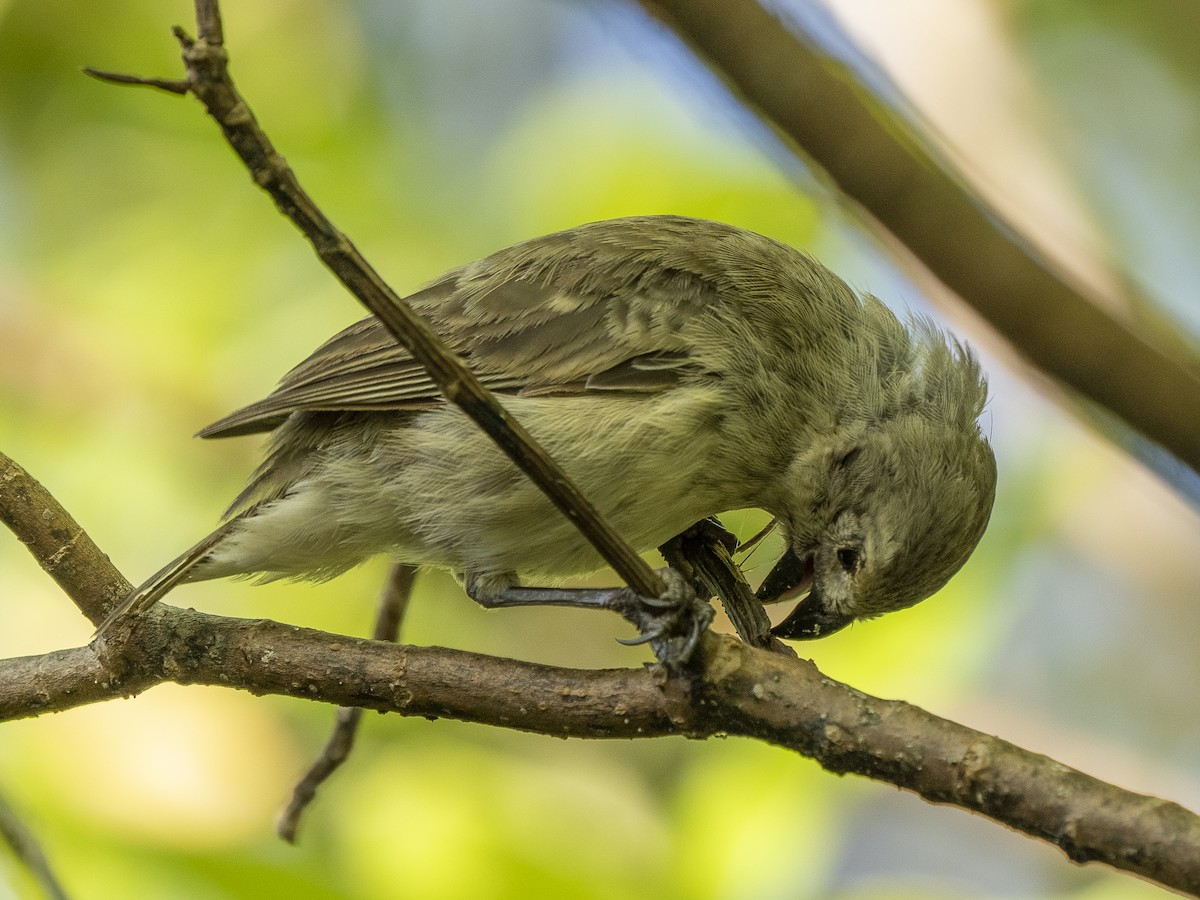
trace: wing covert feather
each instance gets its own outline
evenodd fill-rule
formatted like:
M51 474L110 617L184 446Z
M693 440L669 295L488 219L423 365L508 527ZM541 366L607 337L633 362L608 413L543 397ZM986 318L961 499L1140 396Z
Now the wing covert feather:
M683 377L701 371L688 354L685 325L713 301L719 289L714 273L686 266L672 254L691 220L656 217L625 220L618 241L605 243L595 226L585 226L516 245L450 272L407 299L491 391L539 396L595 390L643 393L669 389ZM199 432L199 437L225 437L272 430L297 410L415 410L431 408L444 402L425 371L373 316L340 331L289 372L270 395L231 414Z

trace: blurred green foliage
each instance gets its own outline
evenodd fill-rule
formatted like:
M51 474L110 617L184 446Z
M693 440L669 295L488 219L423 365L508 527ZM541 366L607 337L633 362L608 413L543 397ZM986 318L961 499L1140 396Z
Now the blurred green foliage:
M1149 896L1155 890L1110 873L1072 869L1057 853L954 810L934 809L884 786L830 777L812 763L749 741L563 742L453 723L370 716L352 762L325 787L292 849L272 837L272 818L333 722L331 709L284 699L164 685L139 698L6 726L0 749L0 788L25 815L69 889L80 897L294 898L631 897ZM0 11L0 447L40 477L134 581L208 530L255 461L254 439L204 445L187 435L236 406L262 395L286 369L359 312L257 190L194 101L89 81L80 66L171 76L181 71L168 26L191 21L186 2L9 0ZM913 287L853 237L827 197L807 196L773 165L771 145L685 56L626 8L527 0L341 4L283 0L269 4L228 4L225 14L234 74L272 138L316 198L401 292L511 241L609 215L670 212L724 219L818 251L860 286L898 302L921 302ZM1197 727L1193 638L1198 631L1196 517L1147 476L1058 414L990 357L1002 485L993 524L974 560L934 602L803 648L831 676L990 730L1103 776L1198 806ZM1072 44L1085 32L1108 49L1166 64L1173 33L1137 26L1128 4L1004 3L1048 96L1076 115L1063 131L1098 169L1078 176L1109 184L1115 159L1141 158L1141 144L1117 153L1154 82L1138 83L1114 123L1080 105L1089 88ZM403 638L568 665L636 665L646 654L614 645L622 623L573 611L480 611L442 574L423 577ZM323 586L215 584L183 588L172 602L364 634L385 568L378 562ZM0 539L0 655L37 653L86 641L91 630L12 540ZM1146 233L1115 188L1101 212L1114 232ZM0 853L0 897L33 895L27 876ZM1196 66L1165 68L1195 111ZM778 545L755 552L747 573L764 575ZM738 512L726 522L748 535L763 517ZM1114 146L1095 148L1097 121L1111 129Z

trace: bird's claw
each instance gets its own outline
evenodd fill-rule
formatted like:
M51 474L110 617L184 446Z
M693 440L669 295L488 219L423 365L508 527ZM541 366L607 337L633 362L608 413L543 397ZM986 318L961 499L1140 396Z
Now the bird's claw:
M656 629L634 638L616 638L617 642L625 646L639 646L648 643L661 637L662 633L662 629Z
M666 590L658 597L646 597L629 590L622 592L621 614L639 628L639 638L619 639L620 643L631 646L651 644L657 658L671 671L678 671L690 660L699 644L701 636L713 619L714 611L709 601L698 597L690 583L679 572L666 567L658 572L666 583Z

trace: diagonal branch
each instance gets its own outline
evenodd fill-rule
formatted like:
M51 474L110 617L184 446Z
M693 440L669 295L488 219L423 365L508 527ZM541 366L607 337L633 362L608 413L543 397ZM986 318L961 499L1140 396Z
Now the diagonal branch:
M38 840L25 824L4 797L0 795L0 842L7 845L16 859L23 864L48 900L68 900L68 896L50 864Z
M13 460L0 452L0 519L25 545L41 566L93 624L101 621L108 610L129 593L131 585L94 544L75 520L42 485Z
M247 168L256 184L269 194L280 211L306 236L322 262L349 291L384 324L393 337L418 360L449 402L458 406L490 436L594 546L601 556L633 590L644 596L659 596L665 589L661 579L627 542L612 528L560 468L432 330L383 280L344 233L337 229L302 188L293 170L275 149L230 78L216 0L196 0L199 39L190 38L179 28L173 30L182 47L189 91L199 99ZM163 86L160 81L85 69L92 76L112 83Z
M787 137L834 182L835 186L914 253L933 275L975 309L1037 367L1119 416L1131 426L1200 472L1200 367L1194 359L1180 359L1178 346L1168 352L1153 338L1114 318L1066 280L971 190L908 123L871 94L845 64L822 50L819 41L791 22L796 34L754 0L638 0L644 8L669 26L724 79L730 89Z

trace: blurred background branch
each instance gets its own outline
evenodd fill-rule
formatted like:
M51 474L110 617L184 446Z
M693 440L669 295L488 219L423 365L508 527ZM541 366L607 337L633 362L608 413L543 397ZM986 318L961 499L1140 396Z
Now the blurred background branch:
M0 842L6 845L11 853L26 869L48 900L68 900L68 896L46 857L39 842L4 797L0 794Z
M280 837L292 844L296 842L300 821L305 811L315 798L317 790L348 759L362 721L363 707L338 707L334 728L321 753L293 789L291 798L276 821L276 830ZM379 600L372 640L393 643L398 642L401 625L409 603L416 574L416 567L396 562L390 571Z
M669 26L722 76L732 91L786 135L867 217L889 232L944 284L976 310L1035 366L1113 413L1198 471L1200 466L1200 362L1176 342L1165 348L1156 334L1110 314L1024 238L957 174L913 122L864 84L852 68L823 47L817 34L797 19L786 24L754 0L643 0L642 5Z

